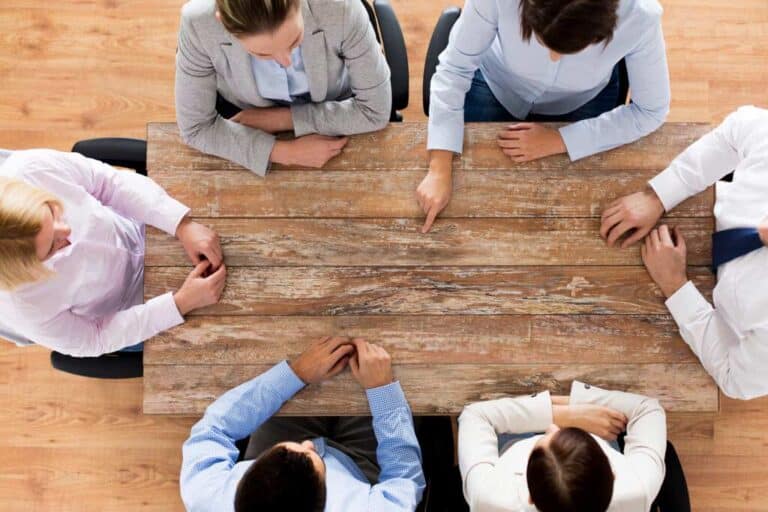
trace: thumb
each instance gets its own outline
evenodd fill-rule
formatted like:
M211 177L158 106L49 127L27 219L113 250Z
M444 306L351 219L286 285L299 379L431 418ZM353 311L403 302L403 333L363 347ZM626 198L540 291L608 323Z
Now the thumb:
M358 356L357 354L353 354L349 359L348 363L353 375L356 379L359 379L359 372L360 372Z
M201 277L207 269L210 264L207 260L203 260L197 264L190 274L191 277Z
M676 245L679 250L683 252L686 252L686 245L684 237L681 230L677 227L675 227L674 230L676 238Z

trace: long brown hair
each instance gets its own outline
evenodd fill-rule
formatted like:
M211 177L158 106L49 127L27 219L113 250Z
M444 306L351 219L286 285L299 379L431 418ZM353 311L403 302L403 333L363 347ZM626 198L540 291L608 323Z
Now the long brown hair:
M222 23L227 31L235 35L254 34L274 31L283 23L291 12L299 7L299 0L216 0L216 7Z

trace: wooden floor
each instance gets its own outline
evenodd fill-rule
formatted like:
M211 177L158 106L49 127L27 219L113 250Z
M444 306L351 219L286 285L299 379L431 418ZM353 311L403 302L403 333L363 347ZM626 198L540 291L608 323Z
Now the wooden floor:
M64 0L54 3L29 0L4 0L0 5L0 147L52 147L65 150L80 138L109 135L144 136L146 121L173 121L173 57L180 0ZM177 480L181 444L194 420L141 415L141 381L103 382L78 379L51 371L46 350L38 348L19 349L0 343L0 509L12 511L70 511L181 510ZM766 104L765 85L768 81L768 0L665 0L665 29L672 77L673 103L670 121L717 121L740 104ZM685 465L696 511L768 511L768 399L741 403L723 398L713 430L692 421L679 423L672 435ZM441 8L454 3L448 0L392 0L405 29L411 60L412 85L411 106L405 113L408 119L421 119L421 63L433 25Z

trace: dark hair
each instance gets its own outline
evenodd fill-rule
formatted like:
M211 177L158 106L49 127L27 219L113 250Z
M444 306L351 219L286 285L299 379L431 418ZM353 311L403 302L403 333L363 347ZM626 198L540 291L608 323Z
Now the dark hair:
M216 0L216 7L223 25L227 31L235 35L254 34L274 31L283 23L291 12L299 6L299 0Z
M527 469L527 482L533 504L542 512L603 512L607 510L613 495L614 478L608 458L594 438L582 429L574 428L567 428L555 433L548 447L538 447L533 450L529 459Z
M323 512L326 500L326 489L324 480L307 454L289 450L284 446L276 445L260 455L242 477L237 488L234 507L236 512Z
M570 54L578 52L590 45L602 42L608 44L612 39L618 16L617 11L619 0L520 0L522 38L527 42L533 34L537 35L542 43L550 49L560 54Z

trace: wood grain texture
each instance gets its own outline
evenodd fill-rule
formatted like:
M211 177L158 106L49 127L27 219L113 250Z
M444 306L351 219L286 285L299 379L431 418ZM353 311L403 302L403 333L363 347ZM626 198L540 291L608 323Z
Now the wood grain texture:
M559 314L666 314L663 296L643 267L438 267L426 268L378 267L270 267L266 268L236 267L228 269L227 284L219 304L195 311L193 315L442 315ZM150 298L179 288L191 269L182 267L148 267L145 272L145 297ZM713 276L707 268L692 267L688 276L707 294L713 287Z
M503 154L497 144L498 132L508 124L502 123L468 123L465 128L464 153L456 157L455 168L471 170L560 170L565 169L572 172L583 170L604 170L608 171L644 169L658 171L664 168L683 150L712 128L706 123L668 123L653 133L632 144L573 162L564 154L517 165ZM426 137L427 128L424 122L392 123L380 132L352 136L341 154L328 162L323 169L341 171L382 170L427 170ZM161 171L243 170L241 166L211 155L206 155L185 145L181 140L176 125L172 123L150 123L147 128L149 173L151 177ZM290 169L313 170L275 164L274 169Z
M335 218L424 217L415 200L414 193L424 176L424 171L377 171L353 173L345 171L324 171L316 174L303 171L275 170L262 179L246 170L229 171L213 170L197 173L182 170L165 169L151 173L153 178L174 197L191 208L194 215L200 217L327 217ZM582 170L575 172L560 170L456 170L454 174L454 193L447 208L440 214L440 218L483 217L599 217L607 206L619 197L643 189L658 170L634 170L624 171ZM711 217L714 201L714 187L689 199L668 213L666 217Z
M698 364L598 365L571 364L561 365L542 364L530 365L484 364L395 365L395 378L399 380L415 415L458 414L467 403L547 390L560 394L569 394L571 382L576 379L610 389L623 389L659 398L666 409L679 412L717 412L718 394L708 375ZM144 413L200 414L219 395L267 370L271 365L239 365L145 365L144 392ZM347 371L319 385L305 388L284 405L280 413L286 415L370 415L365 393Z
M427 236L421 233L422 219L251 219L207 219L201 220L218 233L228 266L373 266L383 264L394 266L445 265L463 266L560 265L642 265L639 248L608 248L599 236L600 220L595 219L448 219L437 223ZM712 218L692 219L683 218L673 221L685 235L689 264L701 266L711 264L711 235L715 226ZM188 264L188 258L178 240L157 230L149 230L145 265L150 266L182 266Z
M190 318L185 324L160 334L145 346L145 360L153 365L240 364L267 364L279 358L294 358L305 349L309 341L334 333L363 338L388 350L398 365L437 363L441 364L484 363L534 364L543 361L554 364L579 363L668 363L697 362L696 358L679 335L674 321L668 316L542 315L515 315L511 316L398 316L392 317L374 316L278 317L207 316Z

